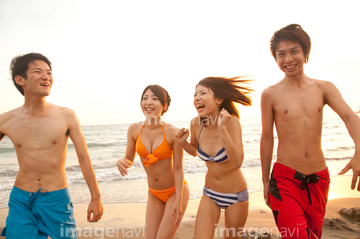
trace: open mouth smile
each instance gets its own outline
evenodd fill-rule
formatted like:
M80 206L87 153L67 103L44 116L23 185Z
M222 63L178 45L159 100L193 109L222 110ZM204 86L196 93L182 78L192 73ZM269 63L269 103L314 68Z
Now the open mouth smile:
M287 69L292 69L296 67L298 65L296 64L293 65L283 66Z
M197 110L198 111L203 109L204 107L205 109L205 105L199 104L195 105L195 106Z
M152 108L146 107L145 110L147 112L153 112L154 110L154 108Z

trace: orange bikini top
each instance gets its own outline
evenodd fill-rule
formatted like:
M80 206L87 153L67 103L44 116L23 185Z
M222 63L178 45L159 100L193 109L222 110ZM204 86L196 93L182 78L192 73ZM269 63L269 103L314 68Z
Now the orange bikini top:
M162 126L163 134L163 140L161 144L154 150L152 154L149 154L146 149L141 140L141 132L145 125L144 124L141 129L136 141L136 151L138 155L142 158L146 158L145 159L143 163L146 167L150 167L152 163L155 163L159 161L157 160L163 160L169 158L173 155L173 151L166 139L164 131L164 126Z

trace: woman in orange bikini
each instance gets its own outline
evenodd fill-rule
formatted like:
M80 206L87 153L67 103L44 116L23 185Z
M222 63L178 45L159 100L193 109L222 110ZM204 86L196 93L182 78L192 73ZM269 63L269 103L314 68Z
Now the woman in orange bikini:
M199 82L195 88L194 101L194 105L199 115L191 121L190 130L184 128L177 131L176 134L185 151L194 156L197 156L205 162L208 169L205 178L205 185L203 189L203 193L198 210L195 223L195 239L213 239L221 213L221 209L225 209L225 225L226 229L225 238L240 238L248 215L248 202L249 198L246 181L240 169L244 156L242 140L242 132L239 120L239 113L234 103L236 102L246 106L251 105L251 99L246 95L251 89L238 85L247 82L237 77L233 78L215 77L207 77ZM190 133L190 142L186 141Z
M125 157L117 161L117 166L122 176L128 175L128 168L132 165L136 152L140 157L141 161L146 172L149 189L146 213L145 226L145 239L156 238L173 238L184 214L188 203L190 193L184 177L182 161L183 157L183 149L175 140L175 133L177 129L173 126L162 121L161 116L167 111L171 101L169 94L165 89L157 85L149 85L144 89L141 99L141 108L146 118L144 122L130 124L129 129L128 128L126 153Z

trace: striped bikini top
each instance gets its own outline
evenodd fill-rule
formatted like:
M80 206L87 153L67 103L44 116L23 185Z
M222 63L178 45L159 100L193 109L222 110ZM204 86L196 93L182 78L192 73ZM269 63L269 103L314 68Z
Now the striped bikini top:
M224 147L221 149L219 151L216 155L215 157L208 156L200 147L199 144L199 140L201 132L202 132L203 126L202 126L199 133L198 138L197 153L198 157L204 161L211 161L217 163L223 162L227 160L228 158Z

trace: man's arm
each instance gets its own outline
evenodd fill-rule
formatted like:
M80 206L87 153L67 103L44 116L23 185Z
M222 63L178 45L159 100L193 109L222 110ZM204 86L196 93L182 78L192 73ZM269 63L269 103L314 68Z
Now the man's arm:
M271 96L267 90L262 93L261 100L261 111L262 127L262 131L260 143L260 155L262 171L262 178L264 190L264 196L266 204L270 207L269 186L270 175L270 171L271 163L273 155L273 150L274 142L273 129L274 121L273 123L274 115L271 100Z
M78 119L75 113L71 110L70 110L68 119L70 119L69 126L69 135L74 145L78 158L79 164L85 180L89 188L91 196L91 201L88 208L88 213L87 217L89 222L95 222L97 221L102 217L103 209L100 197L100 193L97 182L96 177L92 165L89 154L85 139L81 130L80 124Z
M324 87L323 87L325 94L324 93L325 99L325 103L327 104L338 114L345 124L349 133L355 144L355 154L349 162L345 167L345 168L340 171L339 174L345 174L348 170L353 169L353 176L351 185L351 189L355 189L357 181L358 183L357 190L360 191L360 119L348 105L344 100L335 85L330 82L324 82Z
M7 114L0 114L0 141L4 138L5 134L3 133L5 129L6 125L5 127L6 122L8 122L8 117L4 116Z

